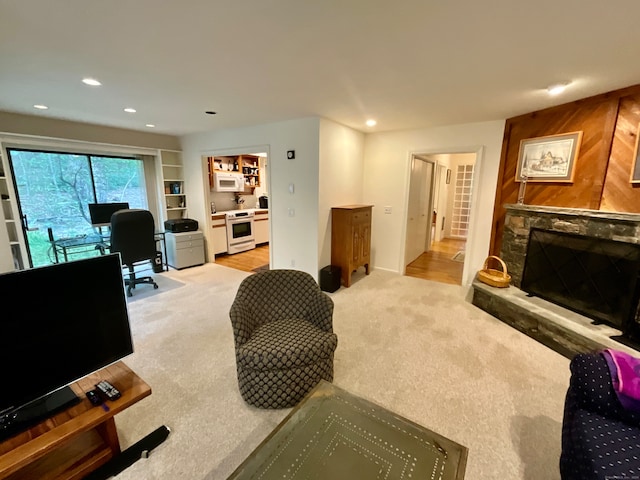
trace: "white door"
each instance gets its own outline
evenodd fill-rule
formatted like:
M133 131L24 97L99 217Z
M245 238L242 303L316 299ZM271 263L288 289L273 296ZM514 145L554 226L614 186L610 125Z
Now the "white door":
M423 167L424 171L422 181L422 193L420 199L421 216L419 220L418 231L420 236L418 240L423 242L423 252L430 251L432 239L432 233L433 203L432 187L434 179L434 163L427 161L423 161Z
M413 157L412 161L408 204L407 231L405 250L405 266L416 259L423 253L429 249L430 243L431 205L431 189L433 169L433 163Z

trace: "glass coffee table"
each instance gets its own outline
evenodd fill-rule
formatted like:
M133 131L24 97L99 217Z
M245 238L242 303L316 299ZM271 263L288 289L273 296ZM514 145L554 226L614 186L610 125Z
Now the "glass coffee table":
M367 479L402 480L460 480L464 478L468 449L461 445L373 403L353 395L325 381L321 381L290 413L235 471L227 480L316 479L346 480Z

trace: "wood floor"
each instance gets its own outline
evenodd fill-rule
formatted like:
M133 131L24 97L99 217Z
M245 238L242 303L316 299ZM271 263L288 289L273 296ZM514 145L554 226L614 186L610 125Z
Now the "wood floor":
M430 251L424 253L406 267L406 275L413 277L437 281L443 283L454 284L461 285L462 279L463 261L459 261L453 260L454 255L460 251L464 252L466 240L449 239L445 239L439 242L434 242Z
M462 276L463 262L452 260L453 256L460 251L464 251L465 245L465 240L446 239L440 242L434 242L431 251L423 254L406 267L406 275L408 276L452 284L461 284ZM216 256L215 263L231 268L251 273L255 269L269 264L269 244L244 252L230 255L224 254Z
M215 259L215 263L224 266L247 272L251 272L255 269L269 264L269 244L259 246L254 249L239 253L229 255L227 254L217 255Z

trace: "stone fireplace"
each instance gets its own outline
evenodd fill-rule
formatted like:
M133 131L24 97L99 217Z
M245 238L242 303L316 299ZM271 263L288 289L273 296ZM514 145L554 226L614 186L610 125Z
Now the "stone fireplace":
M522 276L530 231L533 228L551 231L578 234L586 236L610 240L615 240L635 244L640 244L640 214L616 213L582 209L575 209L529 205L518 205L513 204L504 206L507 210L500 256L509 267L509 272L512 276L512 286L521 287Z
M617 341L625 341L621 327L611 323L607 325L581 314L579 309L565 310L552 303L536 298L531 298L521 290L530 234L531 230L562 234L568 237L583 236L592 239L602 239L604 243L616 243L604 241L611 240L627 244L622 246L636 252L640 250L640 215L579 209L512 204L504 206L507 210L500 256L505 262L512 277L511 286L507 289L494 288L474 281L473 303L481 308L569 357L578 352L608 347L625 350ZM628 300L633 302L633 311L629 310L632 320L637 320L637 309L638 297L637 292ZM638 274L632 272L634 285Z

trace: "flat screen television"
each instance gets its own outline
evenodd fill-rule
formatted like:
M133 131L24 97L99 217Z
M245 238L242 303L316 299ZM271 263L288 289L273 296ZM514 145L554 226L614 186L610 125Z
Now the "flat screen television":
M125 202L116 202L112 203L89 203L88 206L91 224L96 227L110 226L111 217L114 212L125 209L129 209L129 203Z
M103 256L0 274L0 290L4 299L0 324L3 340L0 349L1 388L0 393L0 441L79 401L68 385L133 353L133 346L119 254L109 254Z

